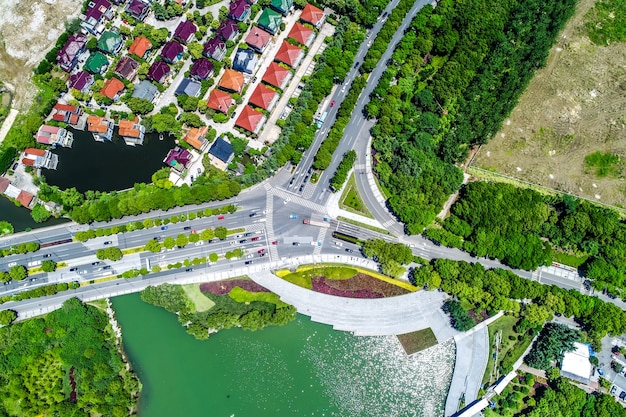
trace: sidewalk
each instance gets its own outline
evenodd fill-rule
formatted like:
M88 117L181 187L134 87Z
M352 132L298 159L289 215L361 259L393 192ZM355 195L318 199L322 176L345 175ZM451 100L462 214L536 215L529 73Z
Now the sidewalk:
M3 141L10 129L16 118L19 113L19 111L15 109L10 109L9 113L3 123L0 129L0 144Z

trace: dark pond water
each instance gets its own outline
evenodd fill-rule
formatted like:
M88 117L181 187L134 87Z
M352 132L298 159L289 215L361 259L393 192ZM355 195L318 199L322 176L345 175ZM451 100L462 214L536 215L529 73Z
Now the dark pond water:
M44 172L47 184L56 185L63 189L74 187L79 191L84 192L88 190L107 191L120 190L132 187L135 183L150 182L152 174L163 166L163 160L169 150L175 146L173 138L165 135L163 141L159 140L158 134L146 134L143 145L134 147L126 145L122 138L117 136L117 128L112 142L96 142L90 133L70 128L74 135L74 142L72 148L60 148L53 151L59 156L59 162L57 170L48 170Z
M69 222L69 219L58 219L52 218L44 223L36 223L32 218L29 210L23 207L18 207L12 202L3 196L0 199L0 220L7 221L13 225L15 232L20 232L25 230L28 228L33 229L43 227L51 226L62 223Z

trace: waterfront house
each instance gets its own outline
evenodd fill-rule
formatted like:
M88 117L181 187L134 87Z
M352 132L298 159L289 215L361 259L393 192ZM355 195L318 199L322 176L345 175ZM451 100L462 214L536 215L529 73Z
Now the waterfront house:
M113 121L102 117L93 115L89 115L87 119L87 129L93 136L95 140L101 142L108 141L112 140L114 125Z
M10 181L6 178L4 177L0 177L0 194L4 194L10 184Z
M227 19L222 21L216 32L219 37L225 41L234 40L239 33L237 22L231 19Z
M204 44L203 55L214 59L220 61L225 57L227 50L225 42L219 37L215 37L210 39Z
M254 91L250 97L249 101L249 105L250 104L268 111L271 111L278 101L279 95L275 91L263 84L259 84Z
M257 65L259 61L257 54L251 49L238 49L235 56L232 67L233 69L244 73L251 74L254 72Z
M119 100L120 95L121 91L123 91L125 87L123 83L115 77L106 80L103 87L99 92L110 99L115 101Z
M69 89L75 89L83 93L88 92L91 86L94 82L94 79L92 75L84 71L78 71L78 72L71 74L69 80Z
M213 89L210 94L207 103L207 107L225 114L227 114L234 100L232 98L229 94L218 89Z
M102 52L96 51L91 53L84 64L83 69L93 74L103 75L108 68L109 62L106 56Z
M208 131L208 127L204 126L200 128L191 128L184 137L183 140L196 149L202 152L208 147L209 143L205 136Z
M17 196L16 200L24 207L31 209L35 200L35 196L32 194L24 190L20 190L19 194Z
M271 35L258 27L253 26L248 34L245 39L248 46L259 53L263 53L263 52L269 43L271 39Z
M227 166L232 160L234 156L232 144L220 136L220 137L215 140L208 153L221 161Z
M77 106L70 105L58 103L53 107L52 118L53 120L70 124L71 125L77 125L82 114L82 110Z
M189 21L181 21L175 30L173 37L173 39L177 40L183 44L190 42L194 37L194 35L197 30L195 24Z
M251 8L250 4L245 0L236 0L231 3L230 2L228 17L236 21L242 22L249 18L250 14Z
M293 0L271 0L270 7L274 10L282 14L282 15L286 15L292 11L293 11L294 7L294 5Z
M140 21L142 21L146 18L150 11L150 5L147 3L140 0L131 0L129 4L128 4L126 8L126 12L134 18Z
M186 176L186 171L192 160L192 156L190 152L186 149L177 146L173 149L169 151L166 157L163 162L175 172L182 176Z
M205 80L212 76L214 67L212 62L206 58L200 58L195 61L191 67L190 72L190 76L195 79L200 80Z
M258 26L262 28L268 32L273 35L277 33L280 28L282 21L282 15L275 11L270 8L265 8L262 13L257 22Z
M115 74L127 80L132 82L136 75L139 67L139 63L133 59L127 56L125 56L120 59L115 69Z
M129 53L138 56L139 58L143 58L147 51L152 48L152 44L146 37L142 36L138 36L131 45L129 49Z
M86 45L87 41L84 35L78 33L70 36L63 47L57 52L57 61L62 69L67 72L71 72L77 64L80 56L86 49Z
M318 29L322 26L325 17L324 12L320 9L312 5L307 3L300 15L300 20L305 23L309 23Z
M235 93L241 94L244 86L244 76L239 72L230 69L226 69L222 77L218 86L222 89L228 91Z
M309 47L312 43L315 38L315 31L308 27L297 21L293 26L288 35L288 39L289 38L293 39L300 44Z
M160 90L150 82L146 80L143 80L136 84L132 96L134 98L138 98L146 100L152 102L154 102L158 95Z
M189 96L198 97L202 86L200 82L187 78L183 78L183 79L176 89L175 94L176 96L181 95L185 95Z
M120 120L118 133L124 140L126 144L132 146L139 145L143 145L143 143L145 132L145 127L139 123L138 118L135 118L135 120Z
M106 21L111 20L114 14L112 4L107 0L92 0L87 5L87 9L84 15L79 16L82 20L80 26L91 34L97 35L104 30Z
M65 147L71 147L73 143L73 134L65 129L54 126L42 125L35 136L38 143L49 145L54 147L58 146Z
M162 85L170 72L170 68L168 64L162 61L155 61L150 67L147 76L148 79L156 82Z
M116 55L121 49L123 44L123 40L120 34L116 32L112 31L104 31L100 37L97 42L97 47L102 51L107 54Z
M285 41L284 40L280 47L275 56L275 61L281 62L293 68L297 67L305 56L304 50L297 46L292 45Z
M56 169L58 162L58 156L54 154L48 150L44 150L33 148L26 148L23 153L21 161L23 165L34 167L32 168L37 168Z
M240 114L235 123L235 126L239 127L245 130L255 134L259 133L266 119L265 115L258 111L247 105L243 107L243 108Z
M262 81L270 85L283 90L285 89L292 77L292 73L286 68L280 65L276 62L271 62L262 79Z
M173 64L181 57L184 49L182 45L175 41L168 41L163 47L161 52L161 56L164 61L168 63Z

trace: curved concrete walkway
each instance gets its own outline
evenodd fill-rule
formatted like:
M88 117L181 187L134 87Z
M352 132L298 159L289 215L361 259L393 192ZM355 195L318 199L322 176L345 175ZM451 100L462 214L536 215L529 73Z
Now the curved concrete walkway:
M280 296L281 300L294 306L298 312L310 316L313 321L332 325L334 329L352 332L356 335L365 336L397 335L424 329L430 327L440 343L455 336L458 332L451 328L448 317L440 310L446 294L439 292L420 291L396 297L373 299L356 299L340 297L319 293L299 287L280 278L268 271L260 271L248 274L253 280Z

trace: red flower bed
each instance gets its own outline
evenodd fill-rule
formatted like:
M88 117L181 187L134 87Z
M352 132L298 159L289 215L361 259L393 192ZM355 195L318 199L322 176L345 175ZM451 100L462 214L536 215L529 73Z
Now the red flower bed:
M405 289L362 273L360 273L349 279L341 280L334 280L321 277L316 277L312 278L313 290L324 293L352 298L375 298L390 297L410 293ZM350 294L368 294L368 296L348 295ZM336 291L334 293L328 291ZM365 291L365 293L360 292Z
M312 277L312 287L313 291L335 296L351 298L365 298L369 299L378 298L383 298L383 294L374 292L369 289L341 289L335 288L329 285L331 280L328 280L323 277ZM342 282L349 280L341 280Z
M235 287L239 287L250 292L270 292L266 288L251 280L245 279L235 279L231 280L225 280L213 282L209 282L200 284L200 292L208 292L217 295L227 295Z

